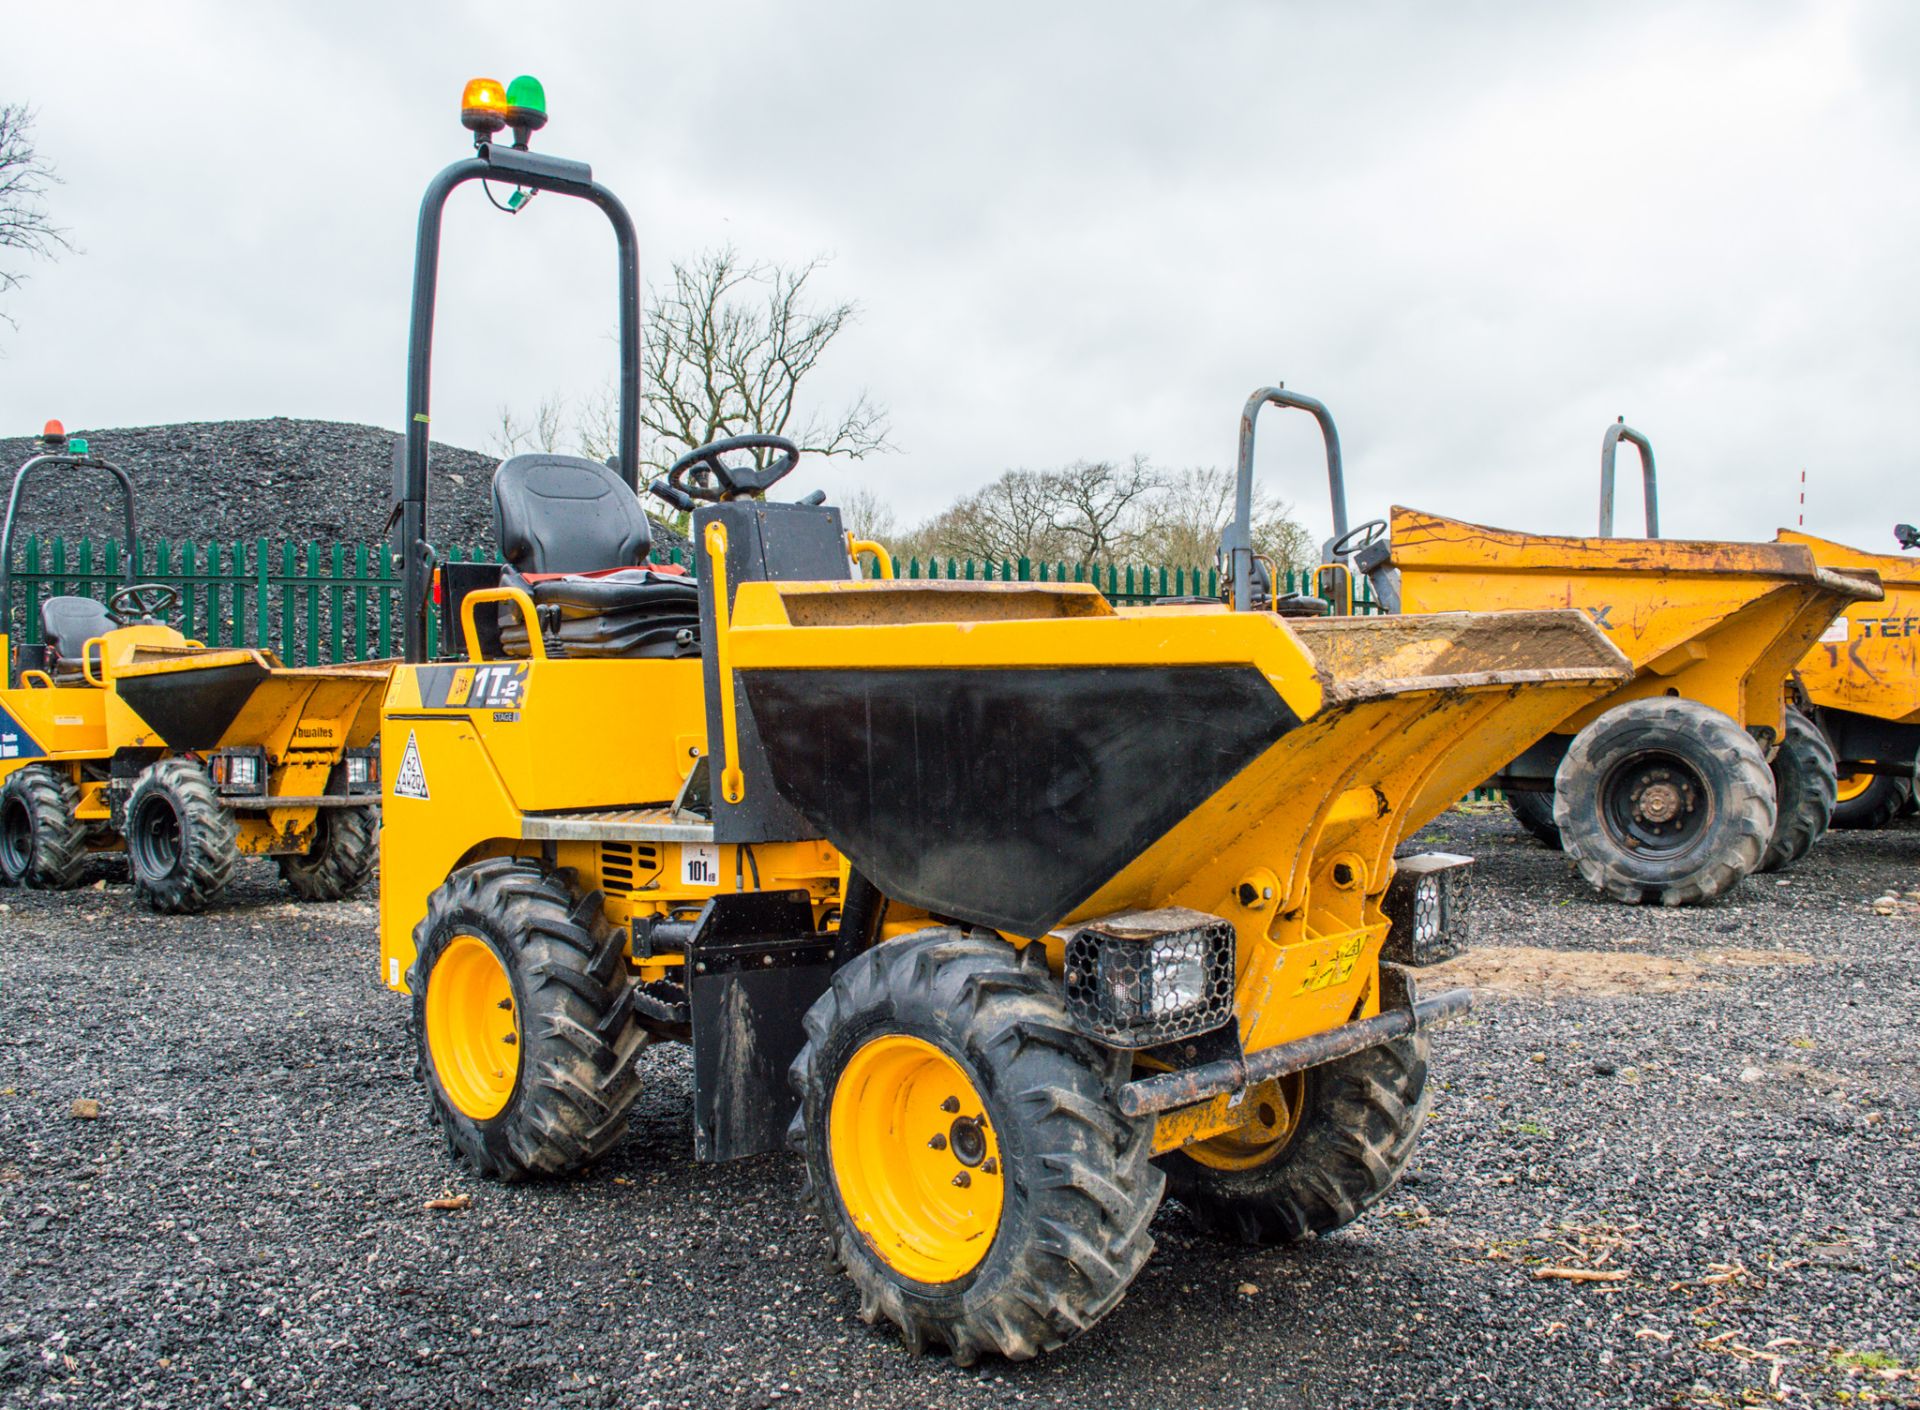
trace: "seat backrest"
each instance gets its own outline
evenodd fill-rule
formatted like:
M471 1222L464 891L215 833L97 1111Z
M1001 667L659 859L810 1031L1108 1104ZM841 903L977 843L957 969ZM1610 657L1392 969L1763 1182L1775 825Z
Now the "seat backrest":
M514 456L499 466L493 478L494 531L504 559L521 573L582 573L644 564L651 545L651 525L634 492L608 467L584 458L541 453Z
M56 656L66 661L78 663L86 642L114 630L120 625L101 603L91 598L78 596L57 596L46 599L41 608L42 637Z

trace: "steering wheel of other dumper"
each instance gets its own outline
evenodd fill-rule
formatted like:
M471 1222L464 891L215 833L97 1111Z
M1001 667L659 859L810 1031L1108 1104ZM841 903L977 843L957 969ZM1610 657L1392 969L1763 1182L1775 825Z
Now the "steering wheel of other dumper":
M653 482L652 491L678 508L689 509L692 501L722 502L762 494L794 469L800 453L798 446L788 438L764 434L747 434L719 440L691 451L672 464L663 479ZM741 451L777 451L779 456L766 465L728 465L723 457Z
M1358 525L1332 542L1328 547L1328 554L1336 559L1369 547L1384 540L1388 536L1389 526L1385 519L1375 519Z
M124 623L145 618L155 618L163 613L173 611L180 604L180 593L174 586L157 583L139 583L121 587L111 594L107 602L109 612Z

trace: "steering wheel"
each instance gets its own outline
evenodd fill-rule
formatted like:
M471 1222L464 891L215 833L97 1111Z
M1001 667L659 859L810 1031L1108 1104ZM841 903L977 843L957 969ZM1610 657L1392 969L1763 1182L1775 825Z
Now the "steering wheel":
M1328 554L1334 558L1343 558L1354 552L1370 547L1388 538L1389 526L1385 519L1375 519L1355 527L1332 542L1328 547Z
M761 494L793 470L801 452L795 443L785 437L763 434L749 434L726 438L692 450L672 464L663 480L655 482L653 490L671 503L678 503L678 498L720 502ZM765 467L727 465L723 457L733 452L767 450L780 452L778 458Z
M136 619L155 617L179 607L180 593L174 586L157 583L141 583L123 586L112 593L107 602L108 611L123 622Z

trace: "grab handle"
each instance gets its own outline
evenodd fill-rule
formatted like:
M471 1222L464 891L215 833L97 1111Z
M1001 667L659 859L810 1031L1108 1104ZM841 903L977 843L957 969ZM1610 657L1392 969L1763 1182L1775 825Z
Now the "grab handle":
M1234 517L1221 536L1220 564L1232 584L1234 610L1244 611L1253 609L1253 548L1251 540L1252 492L1256 421L1263 406L1270 405L1302 410L1311 414L1319 425L1325 445L1335 538L1343 537L1348 531L1342 457L1337 429L1325 405L1315 399L1285 390L1283 384L1257 390L1246 402L1240 422Z
M532 598L524 589L514 586L500 586L469 591L462 599L460 616L467 658L476 661L484 659L478 636L475 610L478 605L491 602L510 602L517 608L527 626L530 657L535 660L547 660L548 656L543 633Z
M1612 537L1613 533L1616 449L1620 440L1626 440L1638 450L1643 467L1643 492L1647 539L1659 539L1657 503L1658 499L1654 456L1649 438L1624 423L1624 416L1606 429L1602 449L1599 537Z

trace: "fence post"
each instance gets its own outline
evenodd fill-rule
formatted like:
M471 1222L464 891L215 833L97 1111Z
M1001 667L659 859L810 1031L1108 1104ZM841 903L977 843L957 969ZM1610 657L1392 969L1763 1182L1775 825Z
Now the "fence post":
M363 661L367 659L367 599L368 551L366 543L356 544L353 573L355 582L354 593L352 652L354 661Z
M378 656L383 659L392 657L392 633L394 606L393 558L389 544L376 545L378 568Z

